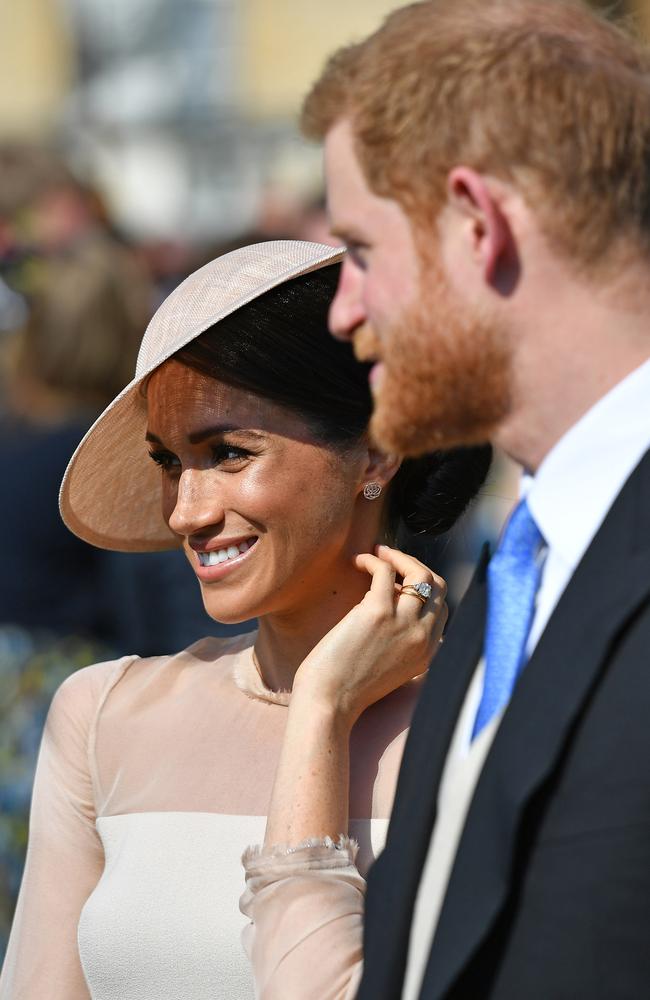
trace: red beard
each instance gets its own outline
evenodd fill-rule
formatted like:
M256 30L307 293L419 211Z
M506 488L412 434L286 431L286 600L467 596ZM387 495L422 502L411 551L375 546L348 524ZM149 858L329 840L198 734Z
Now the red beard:
M471 315L466 305L450 294L447 282L438 264L429 261L424 268L427 288L418 301L393 327L384 330L380 339L384 376L374 391L375 407L370 426L372 437L383 450L403 456L416 456L433 450L485 443L510 410L511 352L507 335L493 324ZM378 341L371 330L362 327L355 336L355 342L368 349L370 340Z

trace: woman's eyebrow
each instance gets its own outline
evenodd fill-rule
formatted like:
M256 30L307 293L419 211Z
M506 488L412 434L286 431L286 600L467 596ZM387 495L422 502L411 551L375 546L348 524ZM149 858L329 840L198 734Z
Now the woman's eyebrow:
M220 434L237 433L259 439L265 435L251 429L247 429L233 424L219 424L192 433L188 435L188 439L191 444L199 444L209 438ZM151 431L147 431L145 437L146 441L162 445L163 443L160 438Z
M155 443L161 445L164 443L156 435L149 431L147 431L145 435L145 440L148 442Z

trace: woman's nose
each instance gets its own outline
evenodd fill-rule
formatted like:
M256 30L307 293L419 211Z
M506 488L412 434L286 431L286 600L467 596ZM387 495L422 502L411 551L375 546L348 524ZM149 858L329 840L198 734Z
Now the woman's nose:
M339 340L350 340L358 327L367 319L362 297L363 273L349 258L345 258L342 266L338 285L333 299L330 305L328 321L331 333Z
M220 524L224 517L223 503L215 488L214 479L209 470L185 469L180 475L173 508L168 519L169 528L176 534L187 537L214 525Z

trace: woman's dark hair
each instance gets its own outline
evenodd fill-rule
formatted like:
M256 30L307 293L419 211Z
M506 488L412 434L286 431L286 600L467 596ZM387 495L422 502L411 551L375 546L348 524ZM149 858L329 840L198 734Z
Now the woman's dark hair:
M357 362L350 345L336 340L328 332L327 315L337 284L340 266L336 263L276 286L217 323L173 355L178 361L201 373L274 402L300 415L320 441L342 449L357 442L365 434L373 408L368 379L369 365ZM481 446L433 453L405 460L391 483L388 508L389 530L392 536L403 526L411 533L441 534L451 528L482 485L491 461L491 447Z

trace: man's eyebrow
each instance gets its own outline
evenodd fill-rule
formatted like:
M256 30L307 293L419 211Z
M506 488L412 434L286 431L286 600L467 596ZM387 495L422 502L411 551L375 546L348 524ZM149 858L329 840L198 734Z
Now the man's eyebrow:
M229 433L238 433L242 435L259 439L264 436L260 433L251 429L243 428L237 425L224 423L212 426L192 433L188 435L188 439L191 444L199 444L212 437ZM164 445L161 439L151 431L147 431L145 437L146 441L160 445Z
M367 243L367 238L358 230L353 225L347 226L344 224L334 226L330 226L330 234L346 243L351 242L363 244Z

